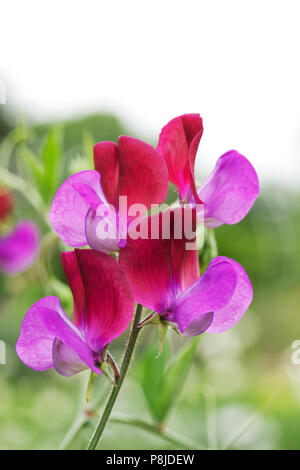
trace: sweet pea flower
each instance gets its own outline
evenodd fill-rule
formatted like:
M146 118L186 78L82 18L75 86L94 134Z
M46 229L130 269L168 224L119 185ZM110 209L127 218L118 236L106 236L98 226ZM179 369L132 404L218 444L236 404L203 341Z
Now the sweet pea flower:
M95 171L90 170L80 172L68 178L59 189L55 196L50 213L50 221L55 231L66 244L73 247L79 247L87 245L96 250L109 252L118 250L126 244L127 233L129 225L137 214L130 214L130 208L137 204L144 205L146 210L150 208L151 204L160 204L165 200L168 189L168 177L166 163L153 147L137 139L126 136L120 136L117 143L111 142L100 142L94 146L94 155ZM102 220L106 223L108 230L108 236L100 237L97 228ZM120 207L120 200L126 196L126 209Z
M123 333L127 328L133 316L134 303L131 285L119 263L109 255L91 250L76 250L72 252L65 252L61 254L63 268L74 298L74 324L63 310L57 297L51 296L40 299L28 311L23 321L19 338L16 347L16 351L20 359L30 368L40 371L48 370L53 367L62 375L71 376L85 369L89 368L97 374L101 375L102 371L99 367L104 359L104 352L109 343Z
M192 203L204 203L204 222L207 227L215 228L223 224L235 224L244 218L250 210L259 194L259 184L257 175L251 163L242 155L235 150L231 150L219 158L213 171L196 191L194 176L194 166L199 143L203 132L202 120L199 114L187 114L174 118L161 131L157 148L158 153L164 158L167 164L170 181L177 187L181 201L188 200Z
M0 235L0 270L7 275L12 275L26 270L34 261L39 251L39 243L40 239L38 227L33 222L24 220L15 225L15 227L8 234L6 231ZM0 229L13 210L13 202L12 193L4 188L0 188Z
M175 228L176 212L187 210L181 207L177 209L148 217L145 223L159 225L160 229L159 237L155 239L129 239L126 246L120 253L119 261L125 270L132 284L135 301L159 314L161 319L177 326L182 334L186 336L195 336L204 332L217 333L225 331L239 321L249 306L252 300L252 287L248 277L242 266L234 260L224 257L217 257L212 260L204 274L199 277L199 271L198 254L196 249L187 249L187 240L184 235L179 239L175 234ZM172 214L171 220L170 235L168 239L162 236L163 219L168 212Z

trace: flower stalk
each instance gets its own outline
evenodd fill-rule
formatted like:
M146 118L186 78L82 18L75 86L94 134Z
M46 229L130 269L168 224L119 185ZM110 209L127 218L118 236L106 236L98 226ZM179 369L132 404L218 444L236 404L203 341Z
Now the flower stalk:
M95 450L100 440L113 408L123 383L131 361L140 329L138 328L141 318L143 306L138 303L136 310L134 318L130 335L125 352L122 363L120 371L120 377L116 384L113 388L110 395L103 413L95 429L87 448L87 450Z

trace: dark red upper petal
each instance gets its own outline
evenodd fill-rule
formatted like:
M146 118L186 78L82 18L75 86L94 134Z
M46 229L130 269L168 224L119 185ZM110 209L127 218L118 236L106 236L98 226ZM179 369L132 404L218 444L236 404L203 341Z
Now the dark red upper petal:
M186 197L189 189L196 193L194 186L194 165L198 147L203 131L202 119L199 114L187 114L175 118L168 123L162 130L160 134L159 141L157 149L159 154L163 156L167 164L168 169L169 179L177 188L183 201Z
M101 182L102 188L108 202L116 207L117 201L117 193L119 178L119 151L118 147L116 143L107 141L98 143L94 147L94 162L95 168L101 175Z
M128 208L134 204L142 204L149 208L153 204L160 204L165 200L168 189L168 179L167 168L164 160L156 151L153 147L137 139L126 136L121 136L118 141L118 145L112 142L102 142L95 145L94 150L94 155L95 169L100 172L103 191L109 203L118 208L118 196L127 196L127 204Z
M120 265L114 258L106 254L92 250L75 250L74 254L64 253L62 256L64 268L74 296L74 301L78 310L78 316L80 328L92 349L95 351L101 352L106 345L125 331L131 321L133 314L134 305L132 289L128 279ZM75 274L70 273L70 269L74 269ZM75 267L75 259L76 257L77 267Z
M199 276L197 249L187 250L188 239L184 236L183 223L183 213L188 209L178 208L146 218L140 225L142 231L148 229L149 239L132 239L130 229L126 247L122 248L119 259L127 274L132 284L136 301L157 312L162 313L171 308L177 296L194 282ZM158 238L150 238L151 227L158 227ZM180 228L181 223L182 238L175 239L175 227ZM163 222L166 227L170 227L170 238L163 234ZM178 221L177 226L175 222L176 216Z
M66 277L68 283L73 295L74 305L74 324L82 330L84 326L84 316L85 298L85 294L80 272L75 251L69 251L61 253L61 260L62 264Z
M163 202L167 196L168 186L168 174L166 165L164 160L156 151L153 147L137 139L126 136L121 136L118 141L120 156L120 175L118 191L119 196L127 196L127 204L128 208L134 204L142 204L149 208L153 204L159 204Z

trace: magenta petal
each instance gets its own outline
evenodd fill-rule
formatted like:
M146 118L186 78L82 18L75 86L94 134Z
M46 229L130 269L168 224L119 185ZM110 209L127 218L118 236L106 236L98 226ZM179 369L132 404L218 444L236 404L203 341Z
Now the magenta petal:
M78 173L70 177L64 182L55 195L50 212L50 221L53 228L63 241L70 246L75 247L87 245L85 229L85 220L91 204L96 204L95 199L103 200L104 198L100 182L100 174L96 171L91 171L87 170Z
M87 344L83 336L63 311L57 297L46 297L35 303L28 311L22 323L20 335L16 347L16 351L21 360L28 366L36 370L46 370L54 366L53 359L53 343L56 338L74 351L84 363L96 373L101 374L101 372L95 365L95 354Z
M213 314L217 311L226 306L230 300L235 290L237 281L236 271L232 265L224 260L214 265L210 264L206 271L189 289L179 296L172 310L174 316L173 320L178 323L180 331L185 335L196 335L201 333L208 328L212 321Z
M130 229L128 235L127 246L120 251L119 261L124 268L132 284L134 293L135 300L145 306L161 314L171 308L177 295L191 285L199 277L199 271L197 250L186 250L187 239L184 236L183 223L184 219L183 214L187 209L178 208L174 210L154 215L144 220L139 226L150 236L146 239L140 238L136 239L132 239ZM180 239L175 239L174 228L176 219L181 213L180 226L182 230L182 234ZM162 228L163 224L170 228L170 236L163 238ZM151 229L156 227L158 228L158 238L150 238L151 233Z
M157 148L158 153L165 159L168 169L169 180L178 188L181 200L185 199L189 189L193 189L194 183L194 165L198 147L203 131L202 119L199 114L187 114L175 118L168 123L162 130L159 137L159 142Z
M134 309L134 303L132 289L128 279L120 265L114 258L106 254L90 250L75 250L75 252L67 252L62 254L62 262L72 291L77 308L83 310L77 312L80 328L92 349L100 353L111 341L122 334L127 328L132 320ZM79 288L76 282L77 274L73 277L72 270L80 275ZM82 297L84 291L84 300Z
M226 257L216 257L211 262L208 269L212 268L224 262L229 263L235 270L237 281L234 292L228 304L222 308L215 311L213 320L207 331L211 333L220 333L230 328L238 322L247 310L252 301L253 291L251 283L247 274L242 266L238 262Z
M29 221L22 221L15 226L14 231L0 239L0 268L5 274L10 275L23 271L29 267L35 260L39 251L39 246L40 238L39 231L36 225Z
M251 163L242 155L236 151L232 150L221 156L218 160L214 170L198 190L198 194L200 198L204 203L205 213L205 225L212 227L217 227L223 223L230 224L235 224L244 218L251 208L259 194L259 183L257 175Z

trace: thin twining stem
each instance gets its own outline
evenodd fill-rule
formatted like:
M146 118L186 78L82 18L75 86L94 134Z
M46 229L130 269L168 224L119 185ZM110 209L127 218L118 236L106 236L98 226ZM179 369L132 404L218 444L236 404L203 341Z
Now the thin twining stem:
M68 431L64 438L59 447L59 450L64 450L68 449L68 448L84 426L88 423L88 419L83 414L78 416Z
M110 418L110 423L132 426L154 435L179 449L187 449L192 450L196 449L203 450L207 448L202 444L197 443L184 436L180 435L169 429L164 428L162 429L158 426L152 423L126 415L117 415ZM91 426L92 424L91 420L95 417L93 413L89 416L83 414L77 418L66 435L60 446L60 449L68 449L76 437L85 426Z
M132 358L138 335L140 331L138 327L140 322L143 308L142 305L138 304L136 310L129 339L124 355L120 371L120 377L116 384L113 388L110 395L103 413L95 429L87 448L87 450L95 450L100 440L108 420L112 411L114 405L123 383Z
M170 430L164 429L162 430L156 425L143 420L131 417L124 416L114 416L110 419L111 423L127 425L139 428L144 430L157 436L161 438L178 449L187 449L192 450L201 449L201 450L206 448L202 445L194 442L185 437L174 432Z

